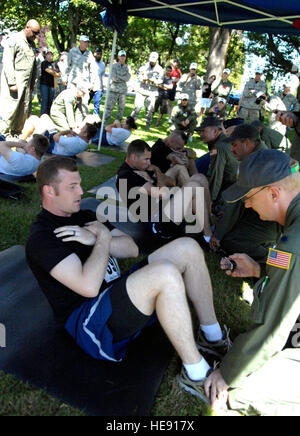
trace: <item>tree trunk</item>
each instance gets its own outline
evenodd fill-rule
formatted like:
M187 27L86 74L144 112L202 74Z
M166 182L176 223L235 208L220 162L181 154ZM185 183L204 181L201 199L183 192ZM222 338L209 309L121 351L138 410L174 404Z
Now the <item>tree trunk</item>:
M229 29L210 27L209 32L209 54L207 67L207 71L206 78L214 74L218 77L221 77L223 71L226 65L226 58L232 31Z

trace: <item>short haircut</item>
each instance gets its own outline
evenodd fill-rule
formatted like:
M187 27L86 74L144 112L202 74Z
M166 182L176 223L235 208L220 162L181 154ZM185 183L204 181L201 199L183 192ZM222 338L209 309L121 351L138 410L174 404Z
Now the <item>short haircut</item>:
M129 116L126 119L126 123L130 128L131 129L137 129L137 126L133 117Z
M89 140L93 138L97 133L98 127L97 123L92 124L88 123L86 123L86 131L88 139Z
M39 159L43 156L48 149L49 147L49 141L47 137L43 135L39 134L34 134L32 138L32 143L35 149L36 155L37 155Z
M36 180L39 192L42 195L43 186L48 185L52 185L57 192L57 186L60 182L59 175L59 170L65 170L71 172L77 172L78 170L77 164L73 158L62 156L54 156L47 159L42 162L38 167Z
M139 156L145 153L145 151L150 151L151 153L151 149L150 147L145 141L139 139L132 141L129 145L127 151L127 157L131 156L133 154Z

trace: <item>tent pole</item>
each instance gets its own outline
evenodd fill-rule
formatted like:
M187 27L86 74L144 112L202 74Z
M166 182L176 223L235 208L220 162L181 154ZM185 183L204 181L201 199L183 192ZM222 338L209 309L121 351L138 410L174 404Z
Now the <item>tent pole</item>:
M108 100L110 89L110 83L112 67L115 55L116 44L118 32L114 30L113 42L112 47L110 65L109 70L109 74L105 99L104 111L103 112L100 133L98 144L98 151L100 151L104 127L104 122Z

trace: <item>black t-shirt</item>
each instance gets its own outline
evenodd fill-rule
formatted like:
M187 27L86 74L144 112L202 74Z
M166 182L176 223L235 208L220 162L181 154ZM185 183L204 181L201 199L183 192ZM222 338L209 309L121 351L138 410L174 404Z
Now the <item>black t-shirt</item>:
M63 217L54 215L43 208L32 225L26 248L26 259L41 288L53 309L58 322L64 324L67 319L73 311L83 303L87 298L80 295L65 286L50 275L50 271L59 263L70 255L75 253L84 265L94 247L81 244L77 242L64 242L54 234L54 230L59 227L69 225L73 225L84 226L85 223L96 220L96 214L91 211L80 211L74 214L70 217ZM99 292L104 291L108 286L113 281L120 277L120 272L117 261L110 256L109 259L105 279L102 283ZM104 224L111 230L114 227L107 223Z
M210 98L211 92L211 84L210 84L206 82L204 82L202 90L202 98Z
M141 175L144 172L136 170L132 168L125 162L124 162L118 171L117 175L116 186L123 202L127 201L127 208L129 208L133 203L138 202L141 204L145 205L146 211L142 213L140 206L131 211L133 215L140 219L141 216L147 216L148 221L150 222L152 217L156 214L160 206L156 204L156 199L147 194L137 193L133 192L133 198L129 198L129 191L133 188L139 188L146 184L150 180L148 180ZM154 173L151 171L146 171L149 178L153 180L153 186L156 186L156 181L154 177ZM126 180L127 184L125 186L123 182L119 182L122 180ZM143 199L146 199L145 203L144 204Z
M162 139L158 139L151 149L151 163L156 166L164 173L170 168L171 164L171 163L167 158L167 157L172 151L163 141Z
M55 64L47 61L48 60L46 60L41 63L41 72L40 83L49 87L54 87L54 78L52 75L45 71L46 69L50 69L54 71L59 72L59 70L58 66L55 66Z

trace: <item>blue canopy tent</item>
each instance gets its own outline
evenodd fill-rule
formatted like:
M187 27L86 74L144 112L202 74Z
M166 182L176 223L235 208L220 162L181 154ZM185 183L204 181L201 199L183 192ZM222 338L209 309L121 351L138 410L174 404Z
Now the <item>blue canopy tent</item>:
M138 0L93 0L107 8L103 23L114 29L114 39L112 52L111 65L113 60L117 36L118 32L122 32L126 26L127 16L130 15L143 18L147 18L186 24L229 28L262 33L283 34L295 34L300 36L300 0L294 0L246 0L241 1L221 0ZM103 124L99 140L98 150L100 146L103 130ZM109 85L107 92L109 94Z

